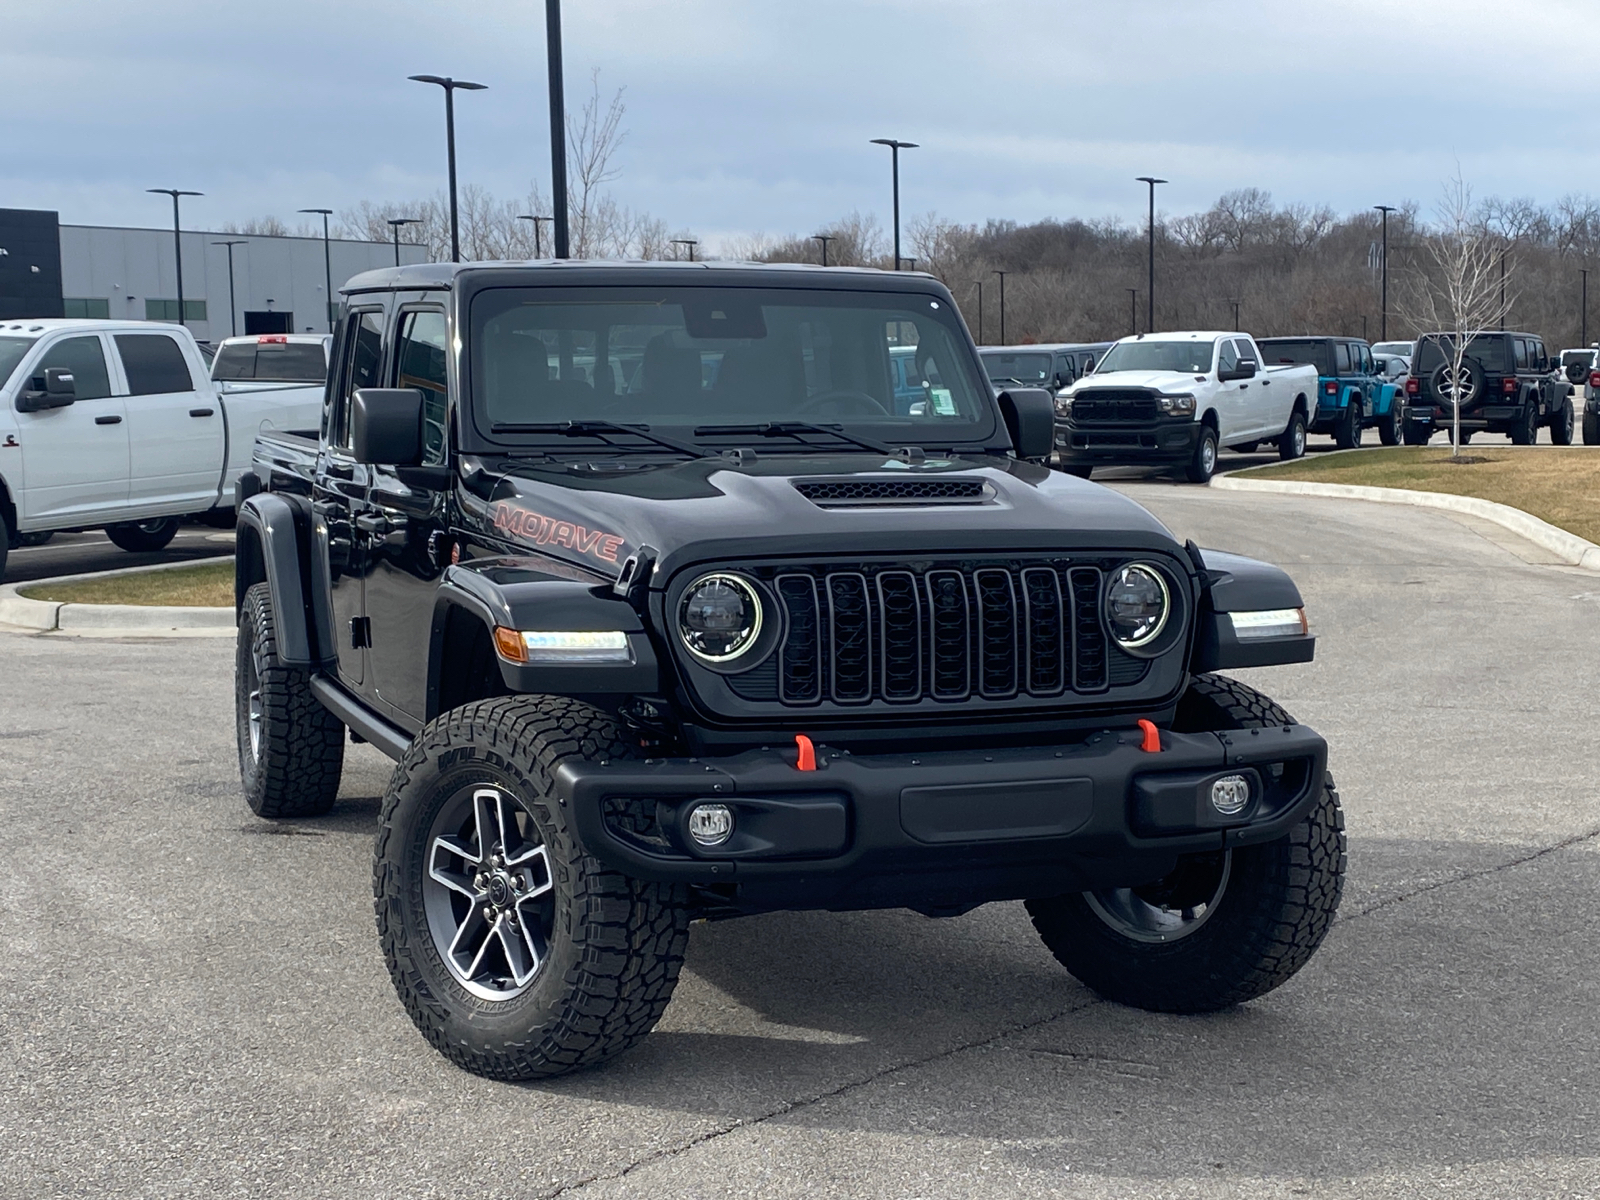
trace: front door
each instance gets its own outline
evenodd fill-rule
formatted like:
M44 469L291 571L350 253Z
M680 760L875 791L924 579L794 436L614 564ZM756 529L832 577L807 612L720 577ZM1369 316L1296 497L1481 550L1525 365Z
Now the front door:
M118 333L114 338L127 385L127 420L130 451L129 508L178 512L197 511L209 507L220 486L225 445L224 417L215 395L195 390L194 369L176 338L166 333Z
M330 408L313 493L313 510L327 528L331 597L339 676L346 685L359 690L365 683L368 637L364 606L364 589L371 562L370 534L357 523L364 515L370 471L367 465L355 461L350 446L350 394L359 387L376 386L382 364L384 314L380 308L349 313L336 346L334 402Z
M375 466L367 496L367 521L373 526L372 567L367 579L365 603L371 630L370 663L376 697L387 708L420 724L426 719L429 646L438 578L449 561L447 506L449 487L430 488L411 475L411 484L401 480L393 467ZM395 351L388 386L419 389L424 395L424 466L447 465L448 333L446 315L438 309L403 309L396 322Z
M75 401L62 407L30 413L16 412L18 442L23 454L23 477L19 506L24 520L62 522L120 519L127 507L129 482L129 437L124 398L113 395L104 342L99 333L64 337L49 344L27 372L26 389L43 391L46 368L61 368L73 373Z

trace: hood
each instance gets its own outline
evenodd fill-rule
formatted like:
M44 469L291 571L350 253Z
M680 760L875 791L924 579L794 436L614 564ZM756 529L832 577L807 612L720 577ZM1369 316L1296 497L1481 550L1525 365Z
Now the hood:
M1098 388L1149 388L1161 391L1179 391L1193 388L1197 383L1205 382L1207 378L1185 373L1162 371L1130 371L1113 372L1105 374L1097 373L1088 376L1065 389L1061 394L1074 396L1081 392Z
M1181 554L1180 544L1154 516L1116 491L1009 457L954 457L912 466L874 454L766 455L740 462L724 457L675 462L529 463L485 462L467 483L471 503L483 505L477 516L506 545L531 549L611 579L632 554L648 546L658 559L657 586L686 564L747 559L881 555L953 556L1017 551L1142 549ZM906 492L944 492L944 501L903 497ZM881 503L883 491L892 492L893 503Z

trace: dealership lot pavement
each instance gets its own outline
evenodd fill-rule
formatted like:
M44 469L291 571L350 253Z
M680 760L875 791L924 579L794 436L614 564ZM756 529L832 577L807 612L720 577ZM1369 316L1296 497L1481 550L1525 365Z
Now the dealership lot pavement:
M169 546L162 551L130 553L115 547L101 531L56 534L45 545L13 548L7 559L3 582L9 584L62 576L192 560L231 554L235 540L232 529L220 530L200 525L184 525Z
M1341 916L1322 951L1295 981L1252 1006L1211 1018L1153 1017L1100 1002L1054 965L1015 904L937 922L907 913L781 915L695 928L685 978L659 1030L639 1049L597 1072L531 1087L493 1084L455 1071L416 1035L394 998L377 949L370 909L370 835L388 764L365 746L350 748L342 801L331 818L280 827L254 821L238 798L231 723L231 644L224 640L82 640L0 634L0 1196L164 1196L1216 1196L1591 1196L1600 1173L1600 948L1591 915L1600 885L1600 802L1593 771L1600 577L1532 564L1441 513L1180 487L1123 483L1182 536L1282 563L1299 579L1321 640L1317 664L1244 674L1328 737L1350 827L1350 879Z

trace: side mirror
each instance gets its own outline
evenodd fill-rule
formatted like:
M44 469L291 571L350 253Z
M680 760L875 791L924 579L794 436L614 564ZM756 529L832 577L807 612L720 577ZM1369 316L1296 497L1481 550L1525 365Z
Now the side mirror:
M1053 396L1047 388L1014 388L1000 393L998 401L1016 457L1031 460L1046 459L1054 450L1055 409Z
M45 369L42 380L36 376L32 382L42 383L43 387L23 391L18 398L16 408L23 412L34 412L65 407L75 402L75 379L70 369L53 367Z
M425 398L419 389L362 388L352 394L350 421L352 452L357 462L399 466L419 466L423 455L422 419Z
M1227 382L1239 380L1247 380L1253 378L1257 372L1256 364L1251 360L1243 360L1235 367L1231 369L1218 368L1218 382Z

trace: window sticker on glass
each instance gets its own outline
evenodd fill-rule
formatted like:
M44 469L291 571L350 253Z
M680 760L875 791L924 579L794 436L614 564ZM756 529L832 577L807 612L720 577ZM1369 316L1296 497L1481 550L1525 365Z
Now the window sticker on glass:
M928 389L932 398L934 414L945 416L952 416L956 414L956 407L950 388L932 387Z

